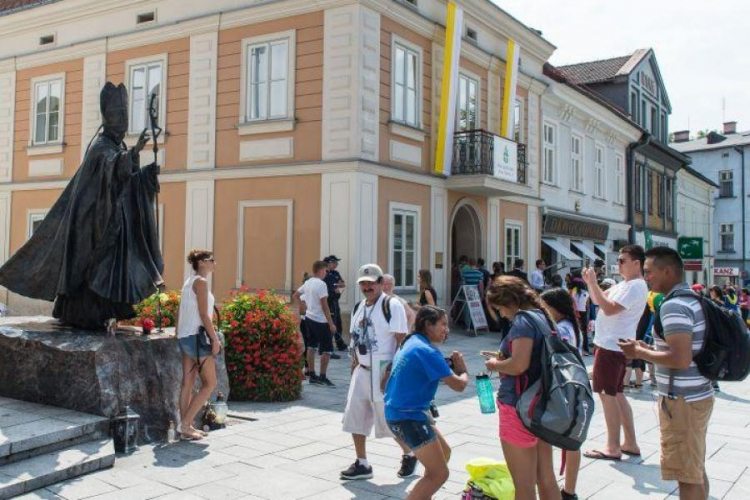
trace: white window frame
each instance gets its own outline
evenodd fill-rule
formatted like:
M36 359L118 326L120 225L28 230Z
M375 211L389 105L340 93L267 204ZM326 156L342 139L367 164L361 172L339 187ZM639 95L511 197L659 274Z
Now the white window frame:
M733 170L720 170L719 173L719 198L727 198L734 197L734 193ZM724 184L727 183L730 185L730 194L724 194Z
M32 78L30 82L30 129L31 133L28 142L30 146L35 146L56 145L64 143L65 104L66 84L66 72L53 74ZM58 116L58 139L53 141L46 140L42 142L36 142L36 89L38 85L48 84L59 80L61 84L61 92ZM48 130L44 135L48 137Z
M571 180L570 189L580 193L584 193L584 150L584 138L582 135L575 133L571 133L570 140L570 178ZM574 153L573 143L574 139L578 141L579 150L578 154ZM578 165L577 172L573 170L576 160Z
M168 53L164 53L155 55L126 61L125 66L125 75L127 76L125 84L128 92L128 108L129 128L128 135L133 136L139 135L143 129L135 129L132 117L133 105L133 88L132 84L133 72L137 69L145 67L152 66L157 64L161 66L161 83L159 99L158 121L160 127L166 130L167 114L166 115L167 103L168 69ZM146 95L145 110L145 128L149 127L148 107L150 98L150 94ZM159 136L159 142L163 142L165 134Z
M520 221L505 219L503 239L504 247L503 249L504 259L506 270L512 270L515 259L519 258L524 260L523 230L524 226L523 222ZM508 253L508 246L509 242L508 233L509 228L510 229L518 232L518 247L519 251L518 255Z
M388 222L389 226L388 253L388 272L394 276L395 282L395 289L405 291L418 289L417 277L418 273L421 268L421 229L422 207L418 205L408 204L397 202L390 202L389 207L389 217ZM394 248L395 232L394 216L397 214L415 217L415 232L414 267L413 286L403 286L399 281L402 277L396 276L394 270ZM405 263L405 251L403 251L402 260L402 270L406 270Z
M735 252L734 243L734 224L730 223L721 223L720 226L719 239L720 251L725 252ZM726 248L724 242L724 236L731 236L731 248Z
M27 241L32 237L33 233L33 224L36 222L40 222L44 220L50 209L28 209L27 212L27 224L26 239Z
M606 176L606 156L607 150L603 144L596 142L594 148L594 197L604 200L606 200L606 184L605 180Z
M459 72L458 85L456 92L457 105L456 106L456 116L455 129L457 132L467 130L471 130L471 128L464 129L460 128L460 114L461 110L460 101L460 80L463 78L473 81L477 86L476 118L476 125L473 129L477 129L481 128L481 104L482 98L481 77L471 72L461 68Z
M557 129L557 124L546 119L543 123L543 169L542 182L549 185L557 185L557 149L556 147L558 142ZM549 178L547 175L547 162L548 156L551 157L552 163ZM547 141L547 131L548 127L552 133L552 141L551 143Z
M618 204L624 204L624 188L625 184L624 171L624 156L618 153L615 153L615 202Z
M525 108L525 98L517 97L514 104L514 121L513 140L520 144L524 144L526 143L524 131L525 131L525 122L524 118ZM517 124L515 121L515 112L516 106L520 106L519 117ZM515 127L518 127L518 139L515 135L516 130Z
M419 46L392 33L391 41L391 120L400 124L420 129L422 128L423 120L422 114L423 110L423 49ZM415 84L416 84L416 101L415 105L416 117L416 122L412 123L408 122L405 117L396 117L396 52L398 47L417 56L416 61L417 72ZM406 104L406 96L403 103Z
M242 39L242 57L241 61L239 121L240 125L246 124L293 120L295 115L296 45L296 29L278 32ZM267 44L287 40L287 111L285 116L249 119L249 108L250 102L248 84L250 80L248 73L248 58L250 50L253 46Z

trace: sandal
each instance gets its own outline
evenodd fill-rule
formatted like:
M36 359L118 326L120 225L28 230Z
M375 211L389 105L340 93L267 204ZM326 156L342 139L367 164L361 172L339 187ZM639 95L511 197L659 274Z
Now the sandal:
M190 429L192 431L199 434L204 437L206 437L210 434L209 433L201 429L196 429L195 427L191 426Z
M583 453L584 457L596 460L620 461L622 456L608 455L603 452L599 450L591 450Z
M197 441L203 439L203 435L199 432L190 428L188 432L180 431L180 440L185 441Z

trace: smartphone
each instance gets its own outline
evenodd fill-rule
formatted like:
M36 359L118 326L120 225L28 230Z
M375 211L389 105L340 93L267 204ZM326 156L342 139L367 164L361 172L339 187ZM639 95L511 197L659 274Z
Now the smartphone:
M444 359L448 364L451 370L454 370L454 363L452 357L445 357Z
M622 338L618 338L618 342L621 343L626 343L628 342L627 339Z

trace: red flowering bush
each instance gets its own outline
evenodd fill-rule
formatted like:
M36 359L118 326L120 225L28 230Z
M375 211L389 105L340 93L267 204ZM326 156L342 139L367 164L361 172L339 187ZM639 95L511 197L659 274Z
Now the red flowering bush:
M291 401L300 397L303 379L300 341L295 317L281 297L264 291L252 293L246 288L231 293L221 312L221 330L226 338L225 357L229 378L231 399L257 401Z
M147 298L134 307L137 316L133 322L134 326L143 326L143 321L148 318L152 320L154 326L159 327L158 320L158 309L157 300L161 305L161 316L162 320L161 327L167 327L174 326L180 302L180 293L176 291L169 291L162 293L156 293Z

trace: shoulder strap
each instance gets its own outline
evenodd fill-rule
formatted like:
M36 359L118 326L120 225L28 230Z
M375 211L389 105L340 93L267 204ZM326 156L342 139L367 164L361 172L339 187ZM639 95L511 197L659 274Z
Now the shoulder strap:
M381 307L382 305L382 311L387 323L391 324L390 323L392 315L391 314L390 302L394 295L386 295L382 302Z
M361 301L356 303L352 311L352 317L356 314L361 304Z

